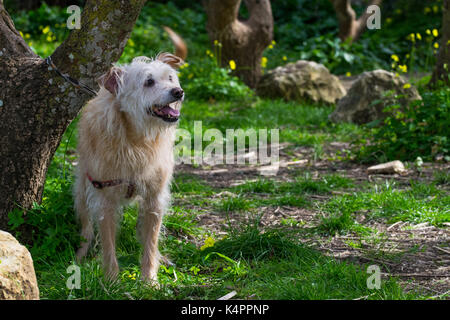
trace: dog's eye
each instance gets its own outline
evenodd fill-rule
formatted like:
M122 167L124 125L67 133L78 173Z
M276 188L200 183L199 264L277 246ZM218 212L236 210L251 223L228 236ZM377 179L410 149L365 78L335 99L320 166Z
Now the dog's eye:
M150 87L154 85L155 83L155 81L151 78L150 78L145 81L145 85L146 87Z

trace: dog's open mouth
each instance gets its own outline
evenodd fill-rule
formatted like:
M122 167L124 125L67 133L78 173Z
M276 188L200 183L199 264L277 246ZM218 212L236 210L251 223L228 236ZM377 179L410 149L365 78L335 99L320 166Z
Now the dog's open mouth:
M168 105L162 106L155 105L148 108L148 113L152 115L160 118L164 121L169 122L175 122L179 119L180 115L180 111L175 109L174 109Z

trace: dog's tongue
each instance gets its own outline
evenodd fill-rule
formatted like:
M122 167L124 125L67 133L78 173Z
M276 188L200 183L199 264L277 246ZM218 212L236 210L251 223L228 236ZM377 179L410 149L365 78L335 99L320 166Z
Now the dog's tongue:
M180 115L180 111L172 108L168 106L164 106L163 108L159 109L160 112L164 114L169 115L173 117L178 117Z

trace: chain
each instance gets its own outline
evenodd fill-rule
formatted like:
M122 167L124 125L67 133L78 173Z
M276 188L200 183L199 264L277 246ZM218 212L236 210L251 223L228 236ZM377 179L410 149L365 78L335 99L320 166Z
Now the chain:
M72 78L69 76L64 74L59 70L58 69L53 62L50 56L45 59L45 60L48 65L60 76L68 82L70 83L74 86L79 89L82 89L90 94L94 96L97 95L97 94L98 93L88 86L82 83L77 80Z

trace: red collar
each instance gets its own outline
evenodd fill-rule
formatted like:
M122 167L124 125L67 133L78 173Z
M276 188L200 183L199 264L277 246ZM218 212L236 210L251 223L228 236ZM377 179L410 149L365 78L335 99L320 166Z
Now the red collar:
M89 180L96 189L101 189L106 187L110 187L120 185L124 183L128 183L128 187L127 191L126 198L131 198L135 190L135 186L132 182L127 182L121 179L110 180L104 181L99 181L95 180L90 176L88 172L86 172L86 174Z

